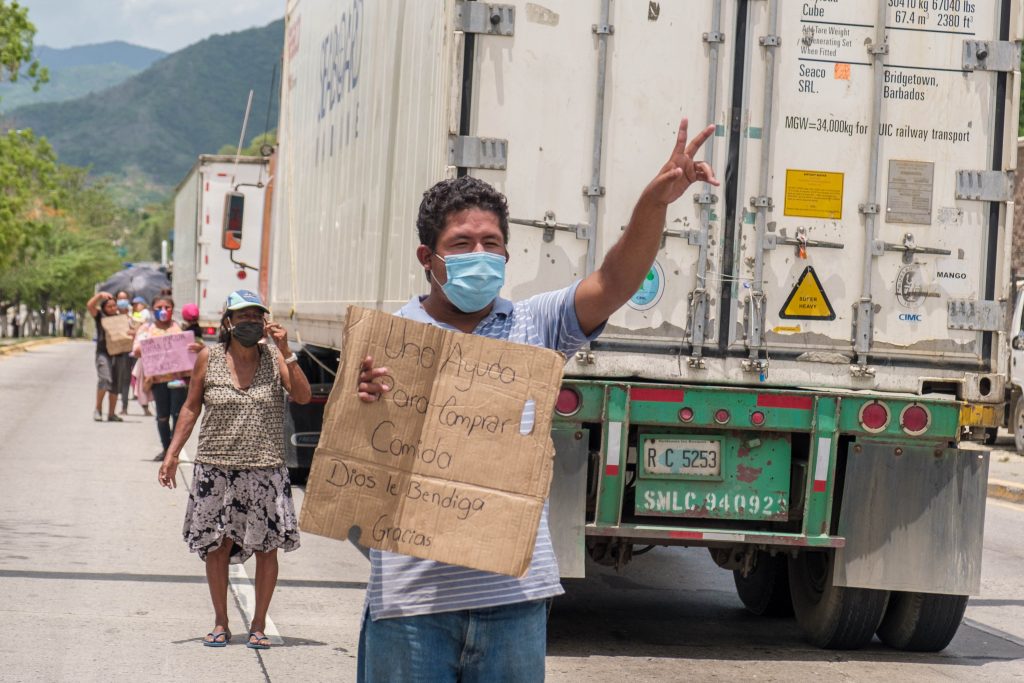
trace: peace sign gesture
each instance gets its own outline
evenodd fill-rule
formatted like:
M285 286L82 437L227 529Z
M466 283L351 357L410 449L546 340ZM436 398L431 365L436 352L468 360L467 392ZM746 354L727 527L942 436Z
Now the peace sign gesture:
M668 160L651 183L650 189L655 199L666 204L676 201L693 182L706 182L714 186L720 185L712 168L706 162L693 160L698 151L707 139L711 137L715 130L715 125L709 125L688 142L688 118L683 118L679 126L676 143Z

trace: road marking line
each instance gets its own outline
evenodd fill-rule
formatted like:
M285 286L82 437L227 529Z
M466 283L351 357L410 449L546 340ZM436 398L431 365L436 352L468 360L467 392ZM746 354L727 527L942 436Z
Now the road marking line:
M1019 512L1024 512L1024 506L998 500L990 499L987 504L1007 509L1012 510Z
M229 584L246 624L251 624L255 602L255 593L254 584L245 570L244 565L229 565ZM264 633L273 645L283 645L284 641L268 612L265 625ZM193 462L183 447L179 457L179 465ZM181 469L186 491L191 489L191 483L185 470Z
M229 568L230 587L235 596L247 624L252 624L252 616L255 605L255 595L254 584L247 574L243 565L233 564ZM273 645L283 645L284 641L269 614L266 618L264 633Z

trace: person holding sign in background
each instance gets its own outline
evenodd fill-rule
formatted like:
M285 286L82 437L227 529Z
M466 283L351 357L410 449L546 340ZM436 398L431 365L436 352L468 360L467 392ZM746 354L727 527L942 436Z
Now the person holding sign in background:
M711 124L688 142L688 122L682 119L670 158L640 195L624 233L594 273L564 289L513 302L498 297L507 264L508 211L505 197L486 183L468 176L439 182L424 193L417 221L420 243L416 254L430 284L429 295L412 298L397 315L461 332L554 349L569 357L600 334L607 319L636 292L654 262L662 238L668 205L677 200L694 181L719 185L710 166L693 158L716 128ZM549 599L563 593L549 532L545 504L530 569L519 579L371 549L371 570L367 593L367 615L363 620L358 651L358 681L422 680L439 681L476 680L543 681ZM391 389L383 381L390 371L366 357L357 391L361 400L372 402Z
M102 410L103 398L106 393L108 397L108 405L107 418L108 422L124 422L116 413L116 406L119 388L123 382L122 375L129 372L127 348L124 352L111 354L108 347L107 331L102 320L121 315L114 296L102 290L88 300L86 306L89 313L96 322L96 335L97 342L95 360L98 380L93 419L98 422L103 421Z
M163 460L171 441L173 430L176 425L181 407L186 397L186 379L190 373L186 372L174 373L150 377L143 375L143 391L149 391L152 395L156 410L156 422L162 449L153 460ZM182 328L173 320L174 302L170 295L159 295L153 299L152 307L154 319L138 330L132 352L137 359L142 356L141 342L147 339L172 334L181 334Z
M299 532L283 450L284 391L299 405L311 401L310 385L288 346L286 329L264 317L270 312L255 293L239 290L228 296L218 344L199 351L188 393L173 438L157 477L162 486L175 488L179 453L191 434L200 411L204 411L183 535L191 550L206 562L206 573L215 613L215 627L204 639L205 646L222 647L230 640L227 605L229 563L241 563L256 553L255 604L247 646L258 650L271 647L264 632L266 615L278 577L277 549L290 551L299 547ZM273 344L260 343L266 335Z

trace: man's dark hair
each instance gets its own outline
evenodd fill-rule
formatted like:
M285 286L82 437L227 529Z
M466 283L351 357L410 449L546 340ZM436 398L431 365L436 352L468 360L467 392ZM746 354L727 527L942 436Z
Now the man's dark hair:
M509 235L507 202L505 196L484 181L468 176L444 180L437 183L425 192L419 208L417 227L420 243L433 250L436 246L438 237L444 228L450 215L471 208L493 212L497 217L503 237L507 244Z

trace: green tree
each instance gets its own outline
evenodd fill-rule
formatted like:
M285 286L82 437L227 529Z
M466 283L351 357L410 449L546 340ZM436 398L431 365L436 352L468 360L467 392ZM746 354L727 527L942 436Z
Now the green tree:
M45 139L37 138L28 130L12 131L0 136L0 195L0 270L17 259L39 226L43 217L43 204L56 188L57 178L57 167L56 156Z
M20 6L16 0L9 4L4 0L0 0L0 82L15 82L22 78L33 80L33 90L38 90L40 84L47 82L49 77L47 68L40 66L38 60L33 58L35 27L28 19L28 8Z
M264 144L272 146L276 144L276 129L257 135L251 139L248 146L244 148L241 153L244 156L261 156L261 148ZM232 144L226 144L219 149L217 154L222 155L236 155L237 146Z

